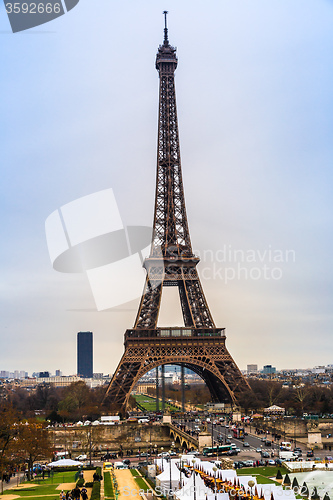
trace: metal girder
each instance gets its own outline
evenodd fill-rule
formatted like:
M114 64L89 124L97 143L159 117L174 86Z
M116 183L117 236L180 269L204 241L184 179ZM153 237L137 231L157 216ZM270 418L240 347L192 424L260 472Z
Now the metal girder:
M196 268L200 259L193 254L186 212L181 166L174 74L177 64L176 49L169 44L166 27L164 42L159 48L156 59L156 65L160 80L156 188L153 234L149 258L145 260L144 266L147 272L144 288L133 330L125 335L125 352L111 381L107 391L106 397L119 407L126 409L130 393L137 381L151 369L167 364L180 364L193 370L205 380L214 401L228 400L235 404L238 393L250 388L225 346L224 336L216 337L216 328L203 291ZM185 327L192 329L191 338L157 338L157 326L163 286L178 286L179 294ZM201 337L203 329L207 331L210 337Z

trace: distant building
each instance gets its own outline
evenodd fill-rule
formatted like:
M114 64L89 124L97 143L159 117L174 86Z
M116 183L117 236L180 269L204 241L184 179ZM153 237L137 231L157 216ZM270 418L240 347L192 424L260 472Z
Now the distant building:
M86 378L93 378L93 332L78 332L77 337L77 375Z
M312 373L315 374L324 374L325 372L325 367L323 366L317 366L312 369Z
M55 376L58 377L62 376L62 374L61 370L56 370L55 372Z
M256 364L250 364L248 365L247 366L247 373L248 375L254 373L255 375L258 371L258 365Z
M39 372L38 377L41 378L48 378L50 377L50 373L47 371L43 371L45 372Z
M276 368L271 365L265 365L263 368L263 369L262 373L266 375L268 375L275 374L276 372Z

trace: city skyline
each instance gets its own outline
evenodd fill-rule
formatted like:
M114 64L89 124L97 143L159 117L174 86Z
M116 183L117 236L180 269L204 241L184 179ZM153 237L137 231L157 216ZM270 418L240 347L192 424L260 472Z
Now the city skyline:
M0 52L5 70L1 86L6 99L3 116L6 127L2 149L4 175L1 189L2 237L1 259L2 289L2 354L0 362L4 369L19 365L32 372L39 364L71 374L76 363L76 331L93 331L96 372L113 373L122 354L124 330L133 326L139 299L113 309L97 312L85 275L58 273L51 268L43 226L50 213L72 200L112 187L125 225L151 225L155 192L158 78L153 61L163 35L163 9L169 10L169 40L177 49L179 65L175 75L185 195L193 246L202 259L197 268L217 327L226 327L228 349L241 370L253 359L259 365L270 363L278 369L329 364L332 347L332 271L329 265L332 227L330 186L332 179L332 36L333 4L326 1L296 1L287 5L275 0L268 5L262 0L251 6L209 1L204 7L186 1L181 6L150 1L114 7L101 0L98 13L81 1L73 11L45 26L15 35L8 33L8 18L0 16L3 43ZM161 325L176 325L180 319L180 308L174 290L166 290L162 300ZM163 298L170 300L168 309Z

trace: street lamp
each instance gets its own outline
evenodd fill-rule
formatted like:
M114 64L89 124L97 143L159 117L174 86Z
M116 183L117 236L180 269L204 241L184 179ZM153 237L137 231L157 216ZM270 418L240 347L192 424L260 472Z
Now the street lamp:
M161 451L162 465L162 473L164 471L163 460L163 452L164 448L162 447L161 446Z
M217 467L214 466L213 468L214 474L215 491L215 500L217 500L217 496L216 483L216 475Z
M252 489L255 484L256 483L252 480L248 481L248 486L250 487L251 495L251 500L253 500L253 493Z
M192 460L193 468L193 479L194 491L194 495L193 499L196 500L196 494L195 479L195 466L196 460L194 459Z
M169 487L169 497L173 496L172 495L172 477L171 472L172 458L172 454L171 454L173 449L176 443L172 442L170 452L170 456L169 465L170 475L169 480L170 478Z
M180 473L179 482L179 489L183 488L182 487L181 480L182 464L182 454L179 454L179 469Z

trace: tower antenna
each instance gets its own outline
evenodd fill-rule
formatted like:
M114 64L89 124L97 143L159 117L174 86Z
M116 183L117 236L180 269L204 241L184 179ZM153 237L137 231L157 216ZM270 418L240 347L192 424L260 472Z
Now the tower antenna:
M168 44L169 43L168 38L168 34L167 21L167 17L168 11L163 11L164 16L165 20L164 37L164 44Z

